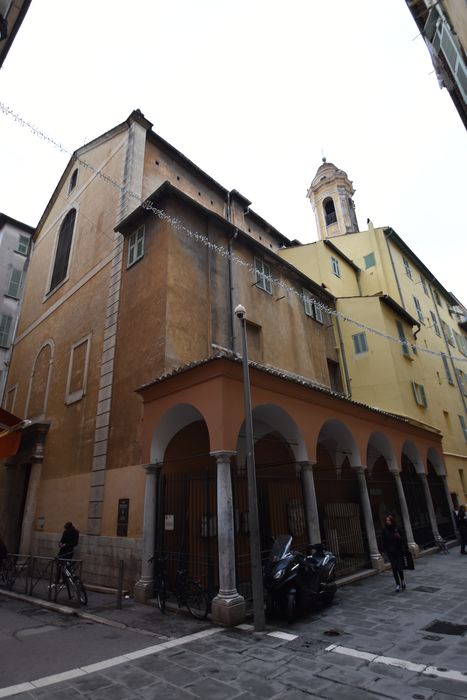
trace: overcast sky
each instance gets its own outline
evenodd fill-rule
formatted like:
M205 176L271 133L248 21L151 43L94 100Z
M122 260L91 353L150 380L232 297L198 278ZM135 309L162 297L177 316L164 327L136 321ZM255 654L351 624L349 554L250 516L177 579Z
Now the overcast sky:
M355 202L361 230L370 216L375 226L391 226L449 291L467 304L467 252L466 141L464 127L446 90L440 90L427 51L403 0L172 0L34 0L0 73L0 101L71 151L125 120L133 109L140 108L158 133L228 189L236 189L253 202L251 208L288 237L306 243L317 239L314 216L305 194L323 156L347 172L356 189ZM0 211L31 225L36 225L69 158L0 111Z

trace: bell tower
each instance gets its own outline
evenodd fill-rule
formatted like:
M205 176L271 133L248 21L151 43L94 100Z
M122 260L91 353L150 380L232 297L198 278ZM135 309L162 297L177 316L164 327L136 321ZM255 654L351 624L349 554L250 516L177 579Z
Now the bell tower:
M323 162L319 168L309 188L307 195L312 205L315 215L318 233L321 240L359 231L353 198L354 190L352 183L345 172L323 158Z

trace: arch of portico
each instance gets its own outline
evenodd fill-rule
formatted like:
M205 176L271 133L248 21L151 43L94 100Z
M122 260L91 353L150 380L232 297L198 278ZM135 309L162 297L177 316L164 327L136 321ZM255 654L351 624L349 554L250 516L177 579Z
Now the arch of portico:
M293 381L284 376L250 369L253 424L258 481L264 476L264 487L259 490L259 507L266 514L270 535L279 534L276 529L283 526L302 533L307 540L327 539L325 525L327 493L333 491L325 483L328 476L340 489L340 501L331 493L330 502L352 503L358 508L354 520L358 519L365 544L368 563L380 569L382 560L378 550L367 484L366 471L374 472L380 462L398 470L396 456L407 441L405 424L395 418L339 398L325 391ZM182 470L181 462L189 466L191 475L204 469L210 481L210 509L216 516L216 554L218 558L218 593L213 602L213 617L224 624L236 624L244 615L244 601L237 589L235 549L242 526L242 505L237 476L244 477L245 453L243 387L241 364L223 356L201 363L145 386L139 390L143 400L143 453L147 459L144 519L144 557L154 552L156 524L155 515L160 475ZM426 437L420 428L411 428L414 438L406 451L418 465L417 440L421 437L420 450L425 450ZM141 580L137 586L143 600L150 588L152 573L143 560ZM288 514L286 521L279 522L273 506L281 497ZM211 529L204 512L201 528Z

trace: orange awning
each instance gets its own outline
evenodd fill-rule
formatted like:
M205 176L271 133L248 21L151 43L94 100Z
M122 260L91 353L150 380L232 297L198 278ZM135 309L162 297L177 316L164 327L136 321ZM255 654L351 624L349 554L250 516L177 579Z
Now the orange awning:
M0 459L4 459L15 454L18 450L21 438L21 430L24 425L24 421L20 418L10 413L4 409L0 407Z

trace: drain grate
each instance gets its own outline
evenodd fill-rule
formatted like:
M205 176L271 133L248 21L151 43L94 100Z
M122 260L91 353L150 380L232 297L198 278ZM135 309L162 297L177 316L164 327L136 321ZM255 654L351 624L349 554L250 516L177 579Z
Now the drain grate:
M440 588L428 586L419 586L412 589L414 591L430 593L434 593L439 591L441 589Z
M460 624L443 621L436 620L423 629L436 634L452 635L456 635L460 636L464 635L467 631L467 625Z

